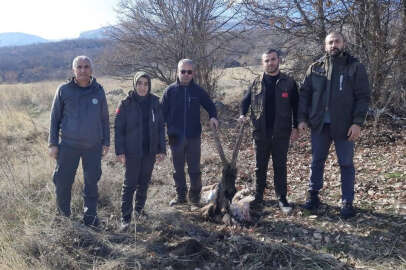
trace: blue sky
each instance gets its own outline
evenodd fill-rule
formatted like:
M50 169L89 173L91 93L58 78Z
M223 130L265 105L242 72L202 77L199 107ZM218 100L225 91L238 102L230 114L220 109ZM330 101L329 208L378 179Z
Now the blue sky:
M39 36L48 39L54 40L79 37L80 32L95 29L116 23L116 14L114 10L117 6L119 0L1 0L0 5L0 33L7 32L22 32Z

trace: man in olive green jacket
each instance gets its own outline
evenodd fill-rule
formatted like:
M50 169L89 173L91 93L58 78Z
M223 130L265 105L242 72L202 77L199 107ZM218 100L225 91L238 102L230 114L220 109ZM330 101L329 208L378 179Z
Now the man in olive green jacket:
M326 55L311 65L308 69L300 90L298 122L300 131L304 131L309 124L311 131L312 157L310 183L308 195L304 208L315 211L320 205L318 194L323 185L324 166L332 141L334 141L341 173L342 204L341 215L345 218L353 217L355 213L353 208L355 172L353 161L354 149L354 141L360 137L362 125L366 115L370 98L370 91L367 74L365 68L359 61L344 50L345 44L343 35L338 32L332 32L325 38L325 47Z
M263 205L263 197L266 184L266 178L269 160L272 156L274 174L273 178L275 191L279 206L283 213L291 213L292 207L287 200L287 156L290 140L294 141L298 138L297 121L298 94L296 81L286 74L281 72L279 68L280 59L279 50L271 49L262 54L262 61L263 73L254 80L247 93L241 103L241 114L240 119L243 121L247 119L246 114L250 111L250 117L252 121L256 155L256 188L255 199L251 204L251 208L256 209L261 209Z

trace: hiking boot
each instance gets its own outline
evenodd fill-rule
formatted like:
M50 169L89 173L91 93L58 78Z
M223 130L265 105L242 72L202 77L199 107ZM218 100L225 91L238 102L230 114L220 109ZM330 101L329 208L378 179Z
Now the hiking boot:
M341 216L341 217L345 219L350 218L355 216L355 211L352 205L352 203L344 201L343 200L343 204L340 212Z
M318 209L320 205L320 201L318 195L318 191L314 191L310 190L309 192L308 190L306 201L304 205L303 204L303 208L308 210L313 211Z
M122 232L126 232L128 231L130 227L130 222L131 224L130 220L126 220L122 219L121 222L120 227L120 231Z
M85 226L92 227L98 227L100 225L100 221L98 217L96 216L86 216L83 218L84 224Z
M141 210L135 210L134 212L134 216L136 221L146 220L148 217L148 216L143 209Z
M293 209L291 205L288 202L286 198L287 197L280 197L278 201L278 204L281 210L284 214L289 214L292 210Z
M261 199L255 198L254 200L249 203L251 211L252 210L258 211L262 209L263 209L263 199Z
M186 203L186 199L183 197L177 197L173 199L169 202L169 206L173 206L177 205L184 204Z
M198 194L189 193L189 199L190 203L194 204L195 205L199 205L200 203L200 193Z

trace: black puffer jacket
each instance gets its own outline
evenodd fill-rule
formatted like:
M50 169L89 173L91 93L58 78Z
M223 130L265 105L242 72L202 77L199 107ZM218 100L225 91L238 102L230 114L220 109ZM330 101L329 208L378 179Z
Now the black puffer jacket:
M130 91L128 97L122 101L116 111L115 122L115 151L116 155L124 154L128 157L144 157L143 137L145 133L143 131L143 119L141 110L141 106L138 100L135 91ZM149 124L149 153L153 155L166 152L164 133L164 125L161 107L159 102L159 98L149 92L146 97L150 99ZM150 80L145 73L136 73L135 83L141 77L146 77Z
M362 126L367 112L370 98L370 91L367 74L364 66L358 60L347 53L344 53L337 57L331 57L325 56L311 65L308 69L304 80L300 88L299 109L298 122L308 122L313 131L321 132L323 126L325 113L328 110L330 114L331 122L331 133L334 138L346 139L348 130L353 123Z

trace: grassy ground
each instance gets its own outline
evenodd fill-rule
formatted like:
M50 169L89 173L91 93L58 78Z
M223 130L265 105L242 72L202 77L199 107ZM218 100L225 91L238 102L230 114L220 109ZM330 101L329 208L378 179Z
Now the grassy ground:
M188 206L177 208L168 208L168 202L175 194L172 177L169 151L166 160L156 165L148 195L146 208L149 218L140 222L128 233L119 233L120 203L120 192L124 169L115 159L113 147L103 162L103 174L99 186L100 193L99 214L103 222L102 230L90 230L81 224L82 201L81 192L83 180L82 170L79 168L73 189L72 218L55 222L55 202L54 187L51 179L55 162L47 156L47 134L50 107L55 89L59 81L21 85L0 85L0 222L0 269L366 269L406 269L406 223L404 205L406 197L406 140L404 136L404 126L397 126L392 123L381 124L376 131L368 124L364 130L362 139L357 143L355 158L357 175L356 186L356 200L357 216L347 221L340 219L339 214L340 187L339 170L333 147L326 165L325 184L320 196L324 204L316 215L302 211L299 206L304 200L309 173L310 149L308 134L292 145L288 160L288 172L289 198L296 206L291 216L284 216L277 207L273 191L272 174L268 173L269 181L265 196L266 204L262 217L252 226L228 226L203 220L199 212ZM231 155L238 113L238 102L241 98L247 81L234 79L246 75L248 80L251 75L239 69L225 72L219 87L224 91L224 106L219 106L219 113L222 124L221 135L227 155ZM212 138L205 124L202 148L202 177L204 186L219 181L221 171L220 162ZM237 189L253 188L255 183L254 173L255 159L249 130L247 129L238 161L239 175L237 181ZM132 82L120 82L101 77L100 82L106 87L112 122L114 109L125 94L112 90L123 89L126 93ZM161 92L162 86L154 83L154 90Z

